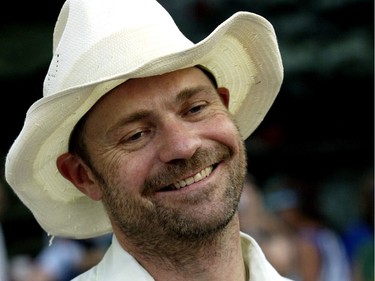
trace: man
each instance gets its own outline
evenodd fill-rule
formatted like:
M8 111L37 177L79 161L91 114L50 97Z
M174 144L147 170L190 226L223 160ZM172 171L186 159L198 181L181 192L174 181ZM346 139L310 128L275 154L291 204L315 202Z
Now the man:
M29 109L23 129L8 153L6 165L7 180L44 229L52 236L87 238L113 232L112 244L102 261L97 266L73 280L216 280L273 280L284 280L268 262L254 240L240 231L237 209L246 170L246 155L243 142L261 122L280 89L283 73L281 59L272 25L262 17L248 12L239 12L220 25L205 39L195 45L181 33L168 13L155 0L67 0L61 11L54 31L54 55L44 83L44 96Z

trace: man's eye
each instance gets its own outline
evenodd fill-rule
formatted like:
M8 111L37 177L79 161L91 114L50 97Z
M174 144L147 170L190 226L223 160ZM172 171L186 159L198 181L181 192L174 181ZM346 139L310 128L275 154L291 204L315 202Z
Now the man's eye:
M144 132L142 131L140 132L138 132L132 135L128 138L128 140L133 141L140 139L144 134Z
M194 106L189 109L188 114L192 114L202 111L206 106L205 102L204 104L199 104Z
M126 137L124 141L127 142L134 142L139 140L146 136L150 131L148 130L140 130L138 131L137 131L133 133L128 135L128 137Z

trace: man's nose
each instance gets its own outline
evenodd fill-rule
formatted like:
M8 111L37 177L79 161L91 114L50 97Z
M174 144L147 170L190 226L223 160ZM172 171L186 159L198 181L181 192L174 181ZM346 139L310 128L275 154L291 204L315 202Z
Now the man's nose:
M188 159L192 157L196 151L201 145L201 139L194 128L194 124L176 120L168 120L164 126L160 135L160 142L159 157L162 162L167 163L175 160Z

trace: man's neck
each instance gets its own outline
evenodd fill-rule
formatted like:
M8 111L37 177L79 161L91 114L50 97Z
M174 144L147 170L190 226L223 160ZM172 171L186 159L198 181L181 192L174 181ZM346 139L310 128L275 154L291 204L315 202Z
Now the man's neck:
M202 281L225 281L229 280L234 281L244 281L246 277L246 272L242 254L241 241L238 222L235 218L220 234L203 241L196 243L169 240L169 245L164 245L150 253L150 249L144 252L138 250L119 238L120 243L153 277L156 281L163 280L185 281L189 280Z

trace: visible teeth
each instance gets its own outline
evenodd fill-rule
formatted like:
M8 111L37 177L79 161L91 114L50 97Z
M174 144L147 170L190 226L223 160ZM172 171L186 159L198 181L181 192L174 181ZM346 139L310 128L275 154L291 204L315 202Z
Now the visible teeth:
M194 180L195 182L200 181L203 177L204 176L200 173L199 173L194 176Z
M173 184L176 189L181 189L179 188L184 187L190 185L203 179L210 175L211 171L212 173L213 167L211 166L204 169L195 175L193 176L177 182Z

